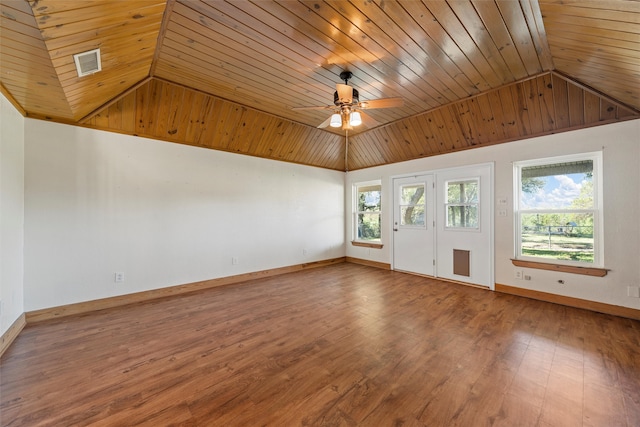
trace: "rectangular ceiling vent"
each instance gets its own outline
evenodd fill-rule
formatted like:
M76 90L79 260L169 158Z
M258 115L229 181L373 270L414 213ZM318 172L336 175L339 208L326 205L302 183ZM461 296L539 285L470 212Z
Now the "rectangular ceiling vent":
M76 66L78 77L82 77L84 76L93 74L101 70L100 48L73 55Z

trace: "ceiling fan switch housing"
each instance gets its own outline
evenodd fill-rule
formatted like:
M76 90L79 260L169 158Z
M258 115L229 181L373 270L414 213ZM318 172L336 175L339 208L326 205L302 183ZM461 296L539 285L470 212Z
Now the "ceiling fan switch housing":
M359 102L359 95L358 91L354 88L352 90L352 97L351 104L355 104ZM340 99L338 92L339 91L335 91L334 94L334 103L336 106L340 106L343 104Z

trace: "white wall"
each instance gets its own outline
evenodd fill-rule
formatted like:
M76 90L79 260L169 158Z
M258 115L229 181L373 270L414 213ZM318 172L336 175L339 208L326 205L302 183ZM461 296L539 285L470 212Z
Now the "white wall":
M0 95L0 335L5 333L8 329L24 311L23 299L24 194L24 119L18 111L8 102L4 96Z
M344 256L344 173L70 126L27 119L25 137L25 305L27 311L221 277ZM125 272L125 282L114 283L114 272ZM232 257L238 257L238 265L232 265Z
M351 214L353 209L350 191L354 183L381 178L383 186L383 224L382 237L383 249L378 250L347 245L347 256L391 264L392 177L394 176L489 162L495 162L495 200L507 197L509 210L507 217L495 217L495 283L530 289L610 304L640 309L640 299L627 296L627 286L640 286L640 221L638 217L640 210L640 119L614 124L514 142L361 170L349 172L346 181L347 242L353 238ZM525 269L526 273L532 277L531 281L514 280L515 268L510 261L514 253L513 196L513 162L523 160L603 150L604 188L604 249L605 267L611 270L606 277L600 278L530 269ZM565 281L564 285L557 283L561 279Z

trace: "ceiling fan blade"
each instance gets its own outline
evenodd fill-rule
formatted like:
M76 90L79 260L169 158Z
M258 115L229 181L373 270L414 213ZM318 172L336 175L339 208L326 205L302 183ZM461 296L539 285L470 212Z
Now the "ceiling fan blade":
M344 84L338 84L340 83L336 84L336 88L338 95L338 100L342 103L346 104L350 104L353 100L353 89L351 86Z
M363 101L358 104L358 107L362 109L372 109L387 108L400 107L404 105L404 100L401 98L385 98L381 99L378 99Z
M334 105L329 105L325 106L315 106L295 107L290 108L293 110L331 110L336 108L336 106Z
M316 127L319 128L325 128L329 126L330 125L331 117L330 115L326 120Z
M380 125L380 123L369 115L361 111L360 110L361 120L362 118L362 123L365 127L370 128L376 127Z

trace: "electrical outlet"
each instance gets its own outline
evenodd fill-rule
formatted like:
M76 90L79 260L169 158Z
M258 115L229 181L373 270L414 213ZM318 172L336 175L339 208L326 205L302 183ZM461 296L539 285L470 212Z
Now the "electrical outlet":
M525 275L523 276L524 280L530 281L532 277L529 275Z
M307 249L303 249L302 252L303 256L306 256L307 254Z
M123 282L124 282L125 279L124 272L118 272L114 273L114 282L118 283Z
M523 278L523 271L521 270L516 270L514 275L515 279L522 280Z
M239 260L238 257L232 257L232 265L237 265L239 264Z
M640 298L640 287L632 286L628 286L628 295L629 297L633 297Z

